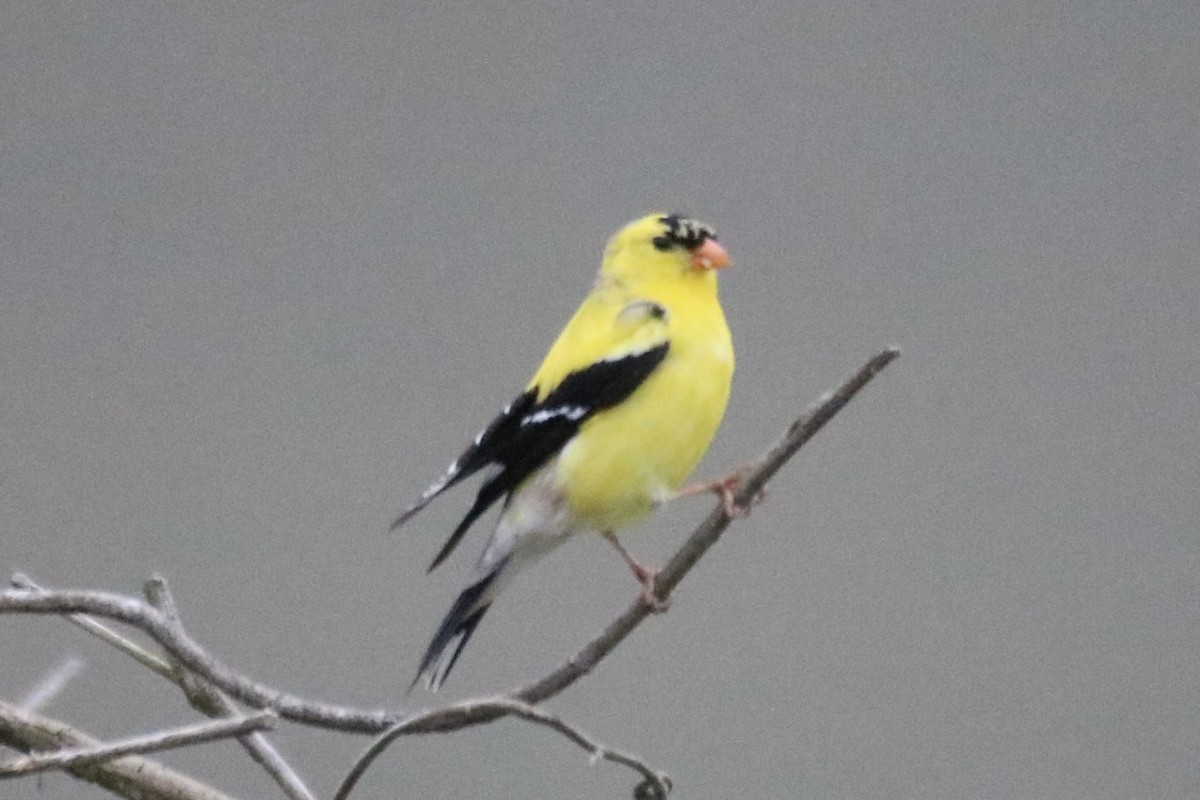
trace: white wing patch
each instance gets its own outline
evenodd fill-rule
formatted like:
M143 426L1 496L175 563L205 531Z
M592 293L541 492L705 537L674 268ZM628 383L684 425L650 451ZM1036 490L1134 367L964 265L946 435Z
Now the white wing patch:
M561 417L571 421L577 421L583 418L588 412L588 408L580 405L566 405L553 408L542 409L523 417L519 425L524 426L542 424L556 418Z

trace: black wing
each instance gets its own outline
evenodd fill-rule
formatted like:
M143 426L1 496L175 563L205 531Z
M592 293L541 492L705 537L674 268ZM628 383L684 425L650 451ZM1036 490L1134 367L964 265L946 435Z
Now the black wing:
M630 396L665 358L670 344L665 342L650 349L600 361L570 374L539 403L536 399L536 389L531 389L516 397L475 439L471 445L421 497L392 524L392 530L403 524L441 493L485 467L491 466L496 470L482 484L470 509L452 533L429 567L432 571L450 554L471 525L497 501L511 492L560 450L578 431L581 425L594 414L618 404Z

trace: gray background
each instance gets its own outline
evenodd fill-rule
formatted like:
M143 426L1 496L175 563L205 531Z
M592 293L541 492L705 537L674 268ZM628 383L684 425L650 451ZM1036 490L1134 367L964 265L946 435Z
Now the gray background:
M718 4L206 4L6 3L0 45L0 562L50 583L134 592L152 570L169 576L193 633L233 665L267 682L331 701L378 706L432 701L402 694L432 631L465 578L483 534L431 577L422 571L470 497L459 491L396 535L386 525L522 384L587 287L607 235L651 209L682 209L714 224L738 264L721 278L740 363L727 420L699 473L715 475L759 452L810 401L892 342L906 353L775 481L769 503L737 525L682 586L670 614L650 621L596 673L550 705L604 740L640 753L675 776L680 797L1200 798L1198 307L1200 303L1200 9L1181 2L762 4L736 11ZM446 699L505 689L554 667L630 602L637 588L603 541L578 540L510 591L488 617L445 691ZM400 743L367 778L355 797L625 797L633 779L544 731L509 721L467 733ZM49 619L0 618L0 694L16 698L69 651L89 665L47 711L111 737L193 718L169 687L65 625ZM326 797L365 740L288 729L279 742ZM273 788L231 743L166 759L241 796L272 797ZM712 503L691 499L657 516L626 541L647 560L662 560ZM4 786L8 797L87 798L100 792L58 776Z

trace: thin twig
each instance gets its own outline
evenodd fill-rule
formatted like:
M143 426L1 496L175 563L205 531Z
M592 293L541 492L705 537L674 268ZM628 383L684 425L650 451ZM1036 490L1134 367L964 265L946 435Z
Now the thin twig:
M78 675L84 666L84 661L76 656L67 656L34 687L19 703L21 707L34 711L41 709L62 691L71 680Z
M642 775L643 780L639 787L648 787L651 793L647 796L656 800L664 800L672 787L670 778L663 773L653 769L637 756L602 745L581 730L558 717L522 701L509 697L497 696L458 702L449 707L468 715L490 712L500 716L511 715L555 730L588 752L594 760L607 760L630 767ZM346 800L358 781L374 760L398 738L411 732L411 726L420 722L424 715L417 714L400 722L374 740L357 760L335 794L333 800Z
M98 621L82 614L68 614L65 619L129 656L157 674L168 679L172 678L172 666L162 658ZM23 573L15 573L9 581L14 588L40 592L47 591Z
M589 752L593 760L606 760L629 767L641 774L643 780L635 790L635 796L646 796L655 800L665 800L672 787L671 779L664 772L653 770L638 756L603 745L582 731L558 717L526 703L510 698L502 698L499 702L503 703L511 714L532 722L546 726L560 733Z
M271 729L279 718L271 711L265 710L236 718L215 720L106 743L91 747L62 749L51 752L22 756L0 766L0 779L18 777L53 769L63 769L83 763L107 760L131 754L142 754L183 747L236 736L250 731Z
M188 776L165 767L152 760L136 756L126 756L115 760L96 763L81 763L65 768L75 777L100 786L119 796L144 800L233 800L229 796ZM101 745L100 741L65 722L0 701L0 743L22 751L52 750L64 747L85 748Z

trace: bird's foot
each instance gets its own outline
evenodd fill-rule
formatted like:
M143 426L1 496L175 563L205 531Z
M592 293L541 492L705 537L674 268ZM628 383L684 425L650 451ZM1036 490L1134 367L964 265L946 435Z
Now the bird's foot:
M752 469L752 465L746 465L720 478L710 481L694 483L679 489L676 493L676 497L708 493L715 493L720 498L724 512L730 519L739 519L748 517L752 508L766 500L767 492L765 488L758 490L744 505L737 502L736 493L743 480Z
M671 607L671 597L659 598L655 591L656 586L655 582L660 570L648 568L640 564L630 564L636 578L642 586L642 591L640 598L650 613L659 614L664 613Z
M671 597L660 599L654 592L652 587L645 587L640 597L641 600L651 614L661 614L667 612L671 606Z

